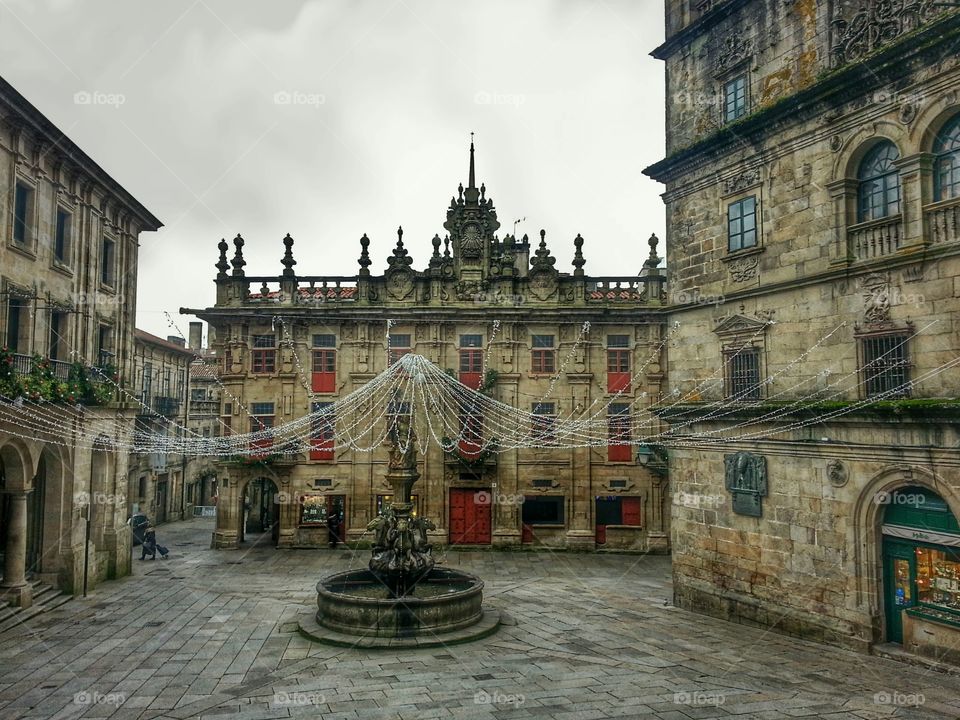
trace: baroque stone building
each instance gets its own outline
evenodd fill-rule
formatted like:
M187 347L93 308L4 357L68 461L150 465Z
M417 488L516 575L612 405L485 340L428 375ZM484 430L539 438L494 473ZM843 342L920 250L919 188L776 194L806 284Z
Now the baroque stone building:
M286 236L281 274L251 277L244 272L243 239L237 236L229 263L227 243L221 241L216 305L202 310L181 310L206 320L215 333L214 351L222 360L222 427L244 433L289 423L362 387L407 351L423 355L473 389L481 388L508 405L537 413L541 438L556 416L572 416L594 403L610 401L610 447L574 448L530 447L496 453L473 452L463 444L447 453L434 442L422 459L416 510L434 521L433 542L506 546L535 543L576 548L612 547L656 551L667 550L665 477L639 462L623 431L630 413L658 396L663 375L659 353L644 365L661 340L661 298L664 280L657 269L656 238L651 238L651 257L637 275L598 278L586 275L582 238L577 235L572 273L558 271L543 232L531 259L529 239L496 235L501 223L483 185L476 186L472 143L468 182L451 201L444 226L449 236L432 238L433 252L424 270L415 270L400 232L386 271L378 276L370 271L369 238L361 238L360 271L352 276L300 276L294 271L293 238ZM360 453L322 427L316 429L309 454L278 457L267 466L222 462L218 466L219 497L214 547L235 548L247 532L271 531L280 547L318 546L327 543L326 519L331 513L342 515L346 539L361 540L367 525L390 498L385 478L387 449ZM464 437L470 432L471 417L463 417Z
M946 4L919 0L789 0L666 0L666 40L653 54L666 62L667 157L645 171L665 185L672 320L681 323L668 348L668 386L675 400L663 412L679 445L670 456L675 596L680 606L866 650L886 642L901 643L906 651L956 661L960 633L960 462L958 430L960 375L952 365L960 348L960 13Z
M221 437L222 425L220 419L221 397L221 386L218 378L219 360L203 343L203 322L191 322L189 330L189 347L194 355L189 368L189 396L187 400L187 430L197 436L207 438ZM185 478L186 488L186 502L185 511L188 515L213 511L217 499L217 484L215 463L208 457L191 455L187 457Z
M71 591L129 572L130 532L125 526L127 456L113 451L119 433L133 421L133 406L114 394L105 376L125 382L131 373L136 292L138 240L141 232L158 230L159 221L9 84L0 78L0 318L3 342L0 370L0 551L4 558L0 596L15 605L30 606L34 579ZM22 408L34 407L63 426L62 433L33 432L24 422ZM77 442L80 436L95 437L94 443Z

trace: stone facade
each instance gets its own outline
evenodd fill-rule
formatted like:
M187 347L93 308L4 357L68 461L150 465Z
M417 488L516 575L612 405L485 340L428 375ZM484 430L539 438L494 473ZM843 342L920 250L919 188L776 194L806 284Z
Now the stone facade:
M471 146L469 179L447 210L447 238L433 237L433 253L424 270L416 270L400 234L384 275L371 274L368 237L361 238L360 272L352 276L299 276L294 272L293 239L287 236L281 275L251 277L244 273L243 238L235 238L233 259L228 262L228 244L221 241L216 306L201 310L182 310L199 315L215 330L215 354L222 359L223 424L237 433L249 433L257 421L246 414L253 405L272 413L269 422L279 426L303 417L316 402L333 402L357 390L388 367L388 328L392 354L419 353L475 389L487 380L483 370L496 370L496 381L483 390L502 402L529 411L538 398L550 400L553 415L575 415L594 404L616 400L607 369L611 350L622 354L628 382L620 399L643 409L660 394L663 278L657 269L656 238L651 239L651 257L639 275L605 278L586 276L582 237L576 236L573 273L559 272L542 233L531 259L529 239L496 235L500 224L484 186L476 187ZM436 525L431 541L513 546L529 543L574 548L611 547L647 551L666 551L665 478L638 464L634 448L524 448L468 459L433 442L421 459L418 510ZM366 527L391 491L385 480L387 449L362 452L333 440L308 456L280 456L266 468L221 462L218 471L220 489L214 546L235 548L246 530L263 530L272 523L277 543L283 547L318 546L328 541L325 527L304 523L304 503L330 503L329 511L343 511L347 539L363 542ZM551 362L538 368L533 359L533 336L548 336ZM623 513L597 532L598 501ZM452 530L452 513L471 512L470 533ZM538 502L549 517L524 525L523 513ZM282 500L270 508L272 495Z
M189 342L193 357L189 370L189 391L186 428L196 436L208 438L221 437L223 428L220 416L222 396L219 378L219 359L202 343L203 323L193 321L190 325ZM218 495L216 469L213 459L201 456L188 456L185 475L186 489L186 501L185 512L189 516L197 506L205 508L208 513L216 504Z
M65 391L56 403L48 400L69 382L75 364L96 383L99 368L124 380L131 376L135 309L138 239L141 232L158 230L160 222L22 96L0 78L0 307L4 352L9 354L13 378L35 374L48 394L22 402L41 402L43 411L65 425L62 433L52 434L25 431L20 412L4 411L0 418L0 541L5 560L0 594L15 604L30 605L29 573L66 591L81 591L86 576L88 584L129 573L130 533L125 526L127 456L112 451L122 429L133 422L132 406L116 396L79 409L79 399ZM86 518L90 520L89 543L85 545ZM97 438L93 443L77 441L80 435Z
M861 649L899 638L895 630L900 607L890 608L884 534L890 493L918 487L935 493L960 518L960 465L957 417L960 374L948 365L960 347L960 177L949 170L960 162L955 135L960 116L960 69L955 48L960 32L960 13L922 0L901 3L738 0L703 2L667 0L667 41L653 53L667 63L667 157L645 171L666 185L667 257L671 269L670 320L679 323L668 348L669 407L662 413L682 447L670 452L675 594L679 605ZM737 489L753 472L737 470L737 457L764 459L763 491ZM894 603L910 604L910 589Z
M137 392L138 407L136 424L139 431L150 434L177 437L188 427L188 402L194 353L186 348L182 338L170 336L165 340L137 328L135 334L133 386ZM131 512L143 512L155 524L185 518L186 491L184 480L188 459L179 453L133 453L130 458L128 498Z

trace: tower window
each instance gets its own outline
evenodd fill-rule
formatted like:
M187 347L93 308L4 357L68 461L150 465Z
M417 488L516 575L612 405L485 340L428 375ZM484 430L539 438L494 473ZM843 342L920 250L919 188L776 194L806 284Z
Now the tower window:
M728 248L731 252L756 246L757 241L756 218L756 196L751 196L728 204Z
M747 109L746 84L746 75L741 75L724 84L724 121L729 123L734 121L746 114Z
M879 144L864 157L858 172L858 222L865 222L900 214L900 176L895 163L899 158L899 152L894 144L888 141Z

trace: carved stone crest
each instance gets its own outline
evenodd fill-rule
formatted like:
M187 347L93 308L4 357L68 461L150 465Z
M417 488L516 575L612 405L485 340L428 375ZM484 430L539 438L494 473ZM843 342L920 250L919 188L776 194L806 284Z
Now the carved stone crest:
M890 323L890 286L886 275L879 273L875 273L865 277L861 282L861 287L864 304L864 321L870 326L881 326Z
M737 283L746 282L756 278L759 264L759 258L755 256L738 259L731 262L728 266L732 281Z
M463 237L460 245L461 257L465 259L477 259L482 256L483 246L479 231L476 225L466 225L463 233Z
M935 0L871 0L867 2L860 0L836 0L831 25L831 56L834 67L859 60L876 49L928 22L933 17L945 11L948 6Z
M762 517L762 498L768 495L768 482L765 457L746 452L740 452L724 456L725 468L725 486L732 496L732 505L735 513L754 517Z
M834 459L827 463L826 470L828 479L833 486L838 488L844 486L848 480L848 474L845 465L839 460Z
M744 171L738 174L727 178L723 181L724 191L725 194L732 194L743 190L760 182L760 168L753 168Z
M726 38L719 45L715 59L714 66L716 72L721 73L726 71L748 58L751 53L751 41L738 34Z

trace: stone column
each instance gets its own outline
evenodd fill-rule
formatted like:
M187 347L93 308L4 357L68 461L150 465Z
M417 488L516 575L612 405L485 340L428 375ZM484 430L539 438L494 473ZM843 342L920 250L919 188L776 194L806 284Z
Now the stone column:
M669 534L665 526L664 509L664 495L667 488L667 481L664 476L652 475L650 486L649 507L649 513L648 552L665 553L669 551Z
M8 511L6 522L7 528L3 582L0 586L0 595L8 603L14 606L26 608L32 604L31 586L27 583L25 574L26 562L27 527L27 496L25 492L10 492Z

